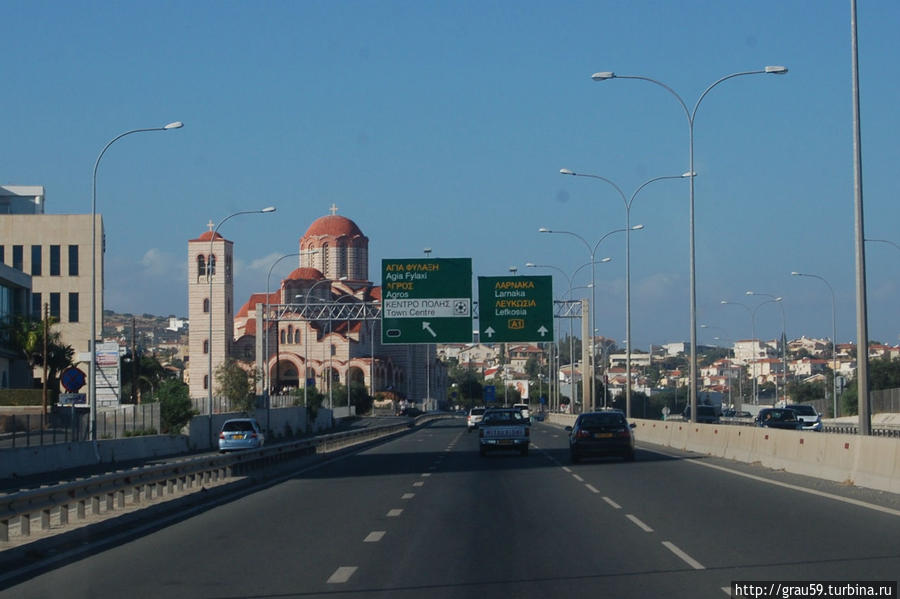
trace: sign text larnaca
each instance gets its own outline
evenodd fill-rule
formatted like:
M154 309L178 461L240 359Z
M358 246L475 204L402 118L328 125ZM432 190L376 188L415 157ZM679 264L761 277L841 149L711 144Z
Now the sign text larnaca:
M423 343L469 343L472 338L472 274L470 258L453 259L382 259L382 342L396 344Z
M538 342L553 341L553 319L552 276L507 276L505 277L479 277L479 325L480 339L482 343L503 342Z

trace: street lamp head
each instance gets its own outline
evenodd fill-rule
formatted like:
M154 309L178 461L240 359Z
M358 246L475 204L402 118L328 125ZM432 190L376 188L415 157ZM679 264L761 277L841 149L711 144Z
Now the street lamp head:
M607 263L611 261L613 259L610 257L605 257L598 262L603 263Z
M691 171L689 171L682 174L681 177L684 178L696 177L698 173Z
M725 300L722 300L721 299L720 304L728 304L729 302Z
M538 229L540 233L550 233L553 231L545 227L542 227Z
M765 73L774 74L787 74L788 68L783 66L779 66L765 66Z
M802 273L796 271L792 271L791 274L793 276L802 276Z
M260 212L263 213L268 213L275 212L277 207L271 206L261 209Z
M183 122L179 121L178 121L167 124L162 128L165 130L176 129L184 127Z
M642 230L644 229L644 225L643 224L639 224L631 227L631 230Z
M536 267L536 265L535 264L530 262L526 262L525 266L528 267Z
M745 295L751 296L754 295L754 292L749 290L745 292Z
M577 173L569 169L563 168L558 171L562 174L567 175L573 175L573 176Z
M614 72L597 72L592 75L592 79L595 81L601 81L613 78L616 76Z

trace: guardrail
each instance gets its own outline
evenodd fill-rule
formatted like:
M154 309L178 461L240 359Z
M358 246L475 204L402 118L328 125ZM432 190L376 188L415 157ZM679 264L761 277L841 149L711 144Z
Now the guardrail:
M0 542L9 542L11 525L18 524L18 535L25 538L31 535L32 520L37 518L41 531L50 531L53 511L57 512L60 528L70 525L70 512L74 506L76 519L83 522L87 517L89 503L91 515L111 514L126 507L126 499L130 494L132 506L160 497L198 490L206 484L215 483L312 453L327 453L392 435L443 417L443 415L423 415L411 423L401 423L329 434L308 439L223 455L191 459L176 463L134 469L36 489L0 495Z

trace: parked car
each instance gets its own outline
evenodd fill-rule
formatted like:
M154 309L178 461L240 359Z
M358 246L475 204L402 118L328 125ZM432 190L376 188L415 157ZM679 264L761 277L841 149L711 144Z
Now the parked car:
M574 425L565 427L569 434L570 457L572 462L577 462L584 457L595 456L617 455L623 457L627 461L633 461L635 457L635 452L633 428L635 424L627 422L625 415L621 410L607 410L599 412L590 412L579 415Z
M798 419L797 414L793 409L785 408L763 408L758 414L754 422L757 426L762 427L795 430L800 430L802 426L802 422Z
M707 423L714 424L719 423L720 419L715 407L707 405L697 405L697 417L696 422L701 423ZM683 413L685 420L691 420L691 410L689 404L685 409Z
M822 431L823 427L821 417L812 405L806 404L792 404L785 407L795 411L800 422L803 430Z
M478 427L478 424L482 421L485 410L485 407L475 407L470 409L467 418L467 431L470 432Z
M227 420L224 422L219 435L219 452L250 449L254 449L262 447L264 443L264 435L258 422L253 418L237 418Z

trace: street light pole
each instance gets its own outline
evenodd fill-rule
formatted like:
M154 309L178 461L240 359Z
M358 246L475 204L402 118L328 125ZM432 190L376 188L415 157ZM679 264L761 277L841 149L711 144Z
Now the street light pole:
M724 81L740 76L758 74L786 74L789 70L783 66L767 66L759 70L739 72L722 77L709 85L701 94L691 111L680 95L667 85L655 79L643 76L626 76L618 75L613 72L599 72L592 75L592 79L596 81L602 81L615 78L624 79L636 79L653 83L665 89L674 96L683 109L687 118L689 130L689 158L690 164L689 173L694 175L694 124L697 111L702 101L711 90ZM690 176L690 183L689 233L690 275L690 387L691 422L696 422L697 389L697 354L696 349L697 337L696 302L695 245L694 176Z
M753 353L752 374L754 405L759 405L758 391L758 387L756 375L756 364L758 356L759 344L756 334L755 320L756 312L761 306L770 303L782 302L782 298L779 297L771 300L767 300L759 304L752 309L740 302L735 302L723 300L720 303L724 305L739 305L745 308L751 314L751 323L753 339ZM694 416L694 412L692 408L692 419ZM776 402L777 400L777 386L776 388Z
M627 348L626 359L626 417L631 418L631 390L632 386L631 363L632 344L631 340L630 283L630 233L632 229L630 222L630 210L636 196L646 186L657 181L669 179L679 179L691 177L692 173L686 173L676 176L662 176L653 178L641 184L632 194L630 199L627 198L621 188L610 179L598 175L578 173L566 168L560 170L560 174L591 178L606 182L618 192L624 203L626 214L626 341Z
M833 390L833 418L837 418L839 414L838 409L838 394L837 373L836 350L836 325L835 294L833 288L827 280L819 275L803 273L795 271L790 275L795 276L815 278L821 280L828 287L831 294L832 302L832 346Z
M207 348L208 362L208 377L207 381L208 395L208 408L207 412L208 420L208 437L211 449L213 445L212 421L213 409L213 367L212 363L213 345L213 292L212 277L214 266L219 261L214 259L213 248L220 226L235 216L246 214L271 213L277 209L272 205L263 209L240 211L231 214L220 221L211 233L209 252L206 261L206 272L208 284L208 322L209 332ZM223 330L223 358L227 346ZM226 280L228 275L226 263Z
M89 408L90 412L89 427L89 436L91 441L97 442L96 427L97 412L96 399L96 355L97 325L96 321L97 303L97 291L96 287L97 275L97 244L96 221L97 175L101 159L109 147L118 140L128 135L136 133L168 130L182 128L184 124L178 120L161 127L137 129L131 130L118 135L106 144L99 154L95 162L93 173L91 215L91 302L89 347L90 351L89 380Z
M754 296L752 295L767 297L778 303L782 314L782 338L781 342L782 348L783 379L782 390L782 399L787 405L786 389L787 377L788 373L787 366L787 356L786 351L787 347L786 330L786 318L783 298L770 294L751 291L747 291L745 295ZM776 380L776 403L777 401L777 378Z
M595 277L596 252L599 248L599 245L608 237L614 233L623 232L628 232L630 229L625 228L615 229L604 234L593 247L582 236L570 231L552 230L542 226L539 230L540 233L549 233L564 234L572 236L578 239L587 247L591 260L591 274L592 278L591 285L592 292L590 305L591 319L591 326L589 362L591 377L591 383L589 389L589 397L592 406L595 405L594 392L595 355L594 340L593 332L596 327L596 310L595 303L596 299L595 288L596 290ZM637 225L631 229L638 230L643 229L643 225ZM612 258L605 258L599 262L609 262Z

